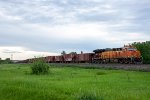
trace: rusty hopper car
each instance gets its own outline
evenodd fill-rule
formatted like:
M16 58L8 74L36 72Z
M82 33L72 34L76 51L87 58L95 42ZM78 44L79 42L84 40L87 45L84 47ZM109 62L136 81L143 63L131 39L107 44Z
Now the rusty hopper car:
M92 62L92 58L94 54L92 53L80 53L82 54L77 54L75 58L76 58L75 61L77 63L91 63Z
M55 60L55 56L48 56L46 57L45 58L46 62L49 63L53 63Z
M109 49L111 48L104 49L100 49L94 50L95 54L92 61L94 63L106 63L111 62L126 63L142 63L142 58L140 52L141 51L138 51L135 47L128 45L130 46L125 46L121 48L117 48Z
M64 63L74 63L75 61L75 55L77 54L65 54L64 53L63 58Z
M57 63L63 63L64 61L63 56L59 55L61 56L55 56L54 58L54 62Z

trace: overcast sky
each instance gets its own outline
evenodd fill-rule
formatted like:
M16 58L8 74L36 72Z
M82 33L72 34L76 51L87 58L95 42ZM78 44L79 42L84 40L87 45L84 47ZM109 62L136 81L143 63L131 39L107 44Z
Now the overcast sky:
M105 48L120 47L127 43L146 41L150 40L150 0L89 0L0 0L0 57L4 59L5 58L10 57L11 54L13 54L13 59L23 59L28 58L39 55L41 56L50 55L54 55L59 54L63 50L67 51L68 53L72 51L76 51L79 53L80 51L87 52L91 52L95 49L100 48Z

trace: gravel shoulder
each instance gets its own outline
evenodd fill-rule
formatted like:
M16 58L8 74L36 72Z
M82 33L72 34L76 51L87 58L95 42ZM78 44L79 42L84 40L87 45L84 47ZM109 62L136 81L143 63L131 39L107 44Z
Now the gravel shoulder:
M150 64L113 64L115 63L109 64L96 64L82 63L77 64L71 63L65 63L67 64L61 63L53 63L50 65L60 66L75 67L91 68L98 68L111 69L115 69L119 70L117 69L130 70L134 70L139 71L150 72Z

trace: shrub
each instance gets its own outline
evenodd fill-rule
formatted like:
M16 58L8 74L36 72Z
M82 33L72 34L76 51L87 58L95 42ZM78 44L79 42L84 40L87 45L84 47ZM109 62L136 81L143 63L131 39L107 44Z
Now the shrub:
M37 58L33 63L31 67L32 73L33 74L38 74L36 75L41 74L47 74L49 71L49 65L44 61L45 60L41 58Z

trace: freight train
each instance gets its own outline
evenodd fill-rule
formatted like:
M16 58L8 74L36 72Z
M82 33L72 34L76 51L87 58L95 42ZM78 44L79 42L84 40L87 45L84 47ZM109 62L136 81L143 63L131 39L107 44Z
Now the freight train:
M81 52L81 54L75 54L77 53L71 54L67 54L56 56L52 56L42 57L42 60L43 58L45 62L50 63L134 63L134 64L138 63L142 63L142 59L140 51L139 51L134 47L130 45L124 45L124 47L120 48L113 48L99 49L93 50L93 53L85 53ZM35 61L36 59L40 59L38 58L31 58L33 59L28 59L22 62L28 63L31 63Z

